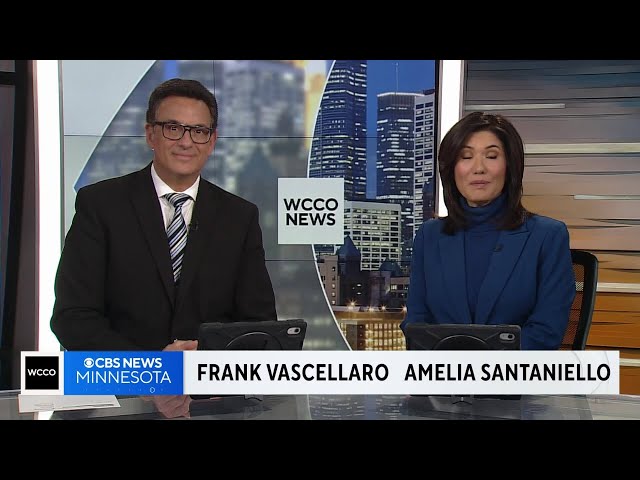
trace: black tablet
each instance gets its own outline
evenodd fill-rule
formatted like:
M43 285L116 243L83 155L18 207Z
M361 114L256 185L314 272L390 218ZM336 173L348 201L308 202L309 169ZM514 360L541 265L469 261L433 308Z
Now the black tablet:
M519 325L456 324L439 324L413 323L406 326L405 330L406 346L407 350L520 350L521 329Z
M407 325L405 332L406 346L407 350L521 350L521 327L517 325L456 324L438 324L415 323ZM410 397L445 397L449 403L471 402L470 398L491 398L507 400L519 400L522 395L475 395L471 396L463 395L420 395Z
M199 326L198 350L301 350L303 346L307 325L306 321L299 319L292 319L288 320L221 323L220 322L204 323Z

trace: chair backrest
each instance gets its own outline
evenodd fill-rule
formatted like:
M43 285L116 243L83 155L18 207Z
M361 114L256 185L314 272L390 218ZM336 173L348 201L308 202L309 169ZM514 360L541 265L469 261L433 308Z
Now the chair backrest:
M569 321L565 335L559 350L584 350L585 348L591 324L595 301L598 273L598 260L596 256L586 251L573 249L572 248L571 252L576 284L576 295L570 311Z

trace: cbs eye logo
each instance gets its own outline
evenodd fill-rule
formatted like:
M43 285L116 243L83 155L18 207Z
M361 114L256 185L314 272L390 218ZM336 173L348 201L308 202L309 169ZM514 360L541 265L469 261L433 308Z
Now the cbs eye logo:
M25 390L59 390L59 357L55 356L35 356L35 357L25 357Z

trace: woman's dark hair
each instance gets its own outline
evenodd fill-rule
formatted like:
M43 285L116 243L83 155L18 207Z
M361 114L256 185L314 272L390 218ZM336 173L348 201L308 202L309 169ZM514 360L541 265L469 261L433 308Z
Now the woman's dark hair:
M511 122L501 115L497 114L488 114L481 112L474 112L467 115L457 122L445 135L439 147L438 166L443 188L444 199L448 212L448 216L444 218L443 232L451 235L467 226L466 216L460 201L462 195L457 188L455 180L455 168L461 152L469 138L473 134L480 131L490 131L503 143L506 162L506 172L504 190L506 194L506 206L504 214L499 221L498 228L502 230L510 230L520 227L532 213L528 212L521 203L523 187L522 182L524 170L524 145L521 137Z
M146 122L151 124L156 120L155 116L159 105L161 101L168 97L173 96L185 97L203 101L208 106L212 119L211 128L217 130L218 116L218 108L215 96L202 84L195 80L174 78L164 82L156 87L150 96L146 116Z

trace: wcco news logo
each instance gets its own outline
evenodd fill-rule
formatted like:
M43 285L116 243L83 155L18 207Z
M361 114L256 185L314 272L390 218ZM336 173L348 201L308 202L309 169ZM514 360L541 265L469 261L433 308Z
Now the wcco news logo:
M34 352L22 352L21 357L21 394L46 394L51 395L58 394L62 394L62 388L61 384L62 374L62 356L48 353Z
M344 180L340 178L278 178L278 244L344 244Z

